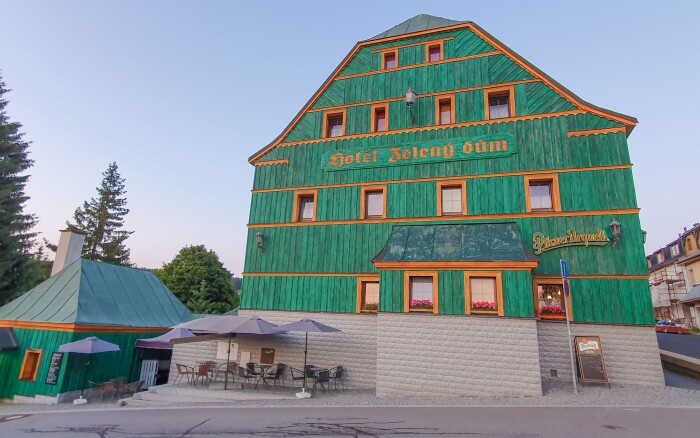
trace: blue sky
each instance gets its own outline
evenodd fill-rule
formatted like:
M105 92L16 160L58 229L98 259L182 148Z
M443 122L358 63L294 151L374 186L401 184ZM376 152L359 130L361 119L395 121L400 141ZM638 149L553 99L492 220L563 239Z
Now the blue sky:
M218 253L227 268L238 275L242 272L253 169L246 158L276 137L358 40L365 40L421 12L454 20L472 20L582 98L594 104L639 118L639 123L629 140L643 228L648 230L647 253L672 240L684 227L700 221L700 205L697 201L696 168L700 158L697 139L692 132L698 116L693 112L700 95L694 80L700 65L696 25L700 17L700 2L676 2L666 5L649 2L547 2L353 1L351 6L329 2L139 1L27 1L3 0L0 21L0 70L10 90L8 112L13 121L22 122L35 164L26 190L31 199L26 210L39 216L38 232L53 242L75 209L93 195L109 162L116 161L126 181L130 213L127 217L127 229L136 231L128 241L134 264L155 268L172 259L185 244L204 244Z

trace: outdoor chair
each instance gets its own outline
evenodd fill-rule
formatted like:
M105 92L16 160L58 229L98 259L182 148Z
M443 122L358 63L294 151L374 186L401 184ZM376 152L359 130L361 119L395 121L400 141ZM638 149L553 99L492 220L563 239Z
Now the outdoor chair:
M303 382L305 374L303 370L297 368L291 367L289 367L291 377L293 386L295 381L301 381Z
M104 382L102 389L102 393L100 401L101 404L103 402L105 397L107 394L111 394L111 401L114 401L114 399L117 393L118 388L117 386L117 382L108 381L110 382Z
M343 379L342 380L344 370L343 366L337 366L337 367L331 370L330 377L334 384L334 388L337 389L337 382L340 381L342 389L344 390L344 386Z
M218 376L222 374L226 377L227 373L231 375L232 381L235 381L235 375L237 367L237 362L230 361L226 363L220 364L214 372L214 381L216 381Z
M245 388L244 387L244 383L243 382L250 384L251 382L256 383L256 378L257 376L250 373L247 367L246 368L242 367L238 367L238 374L241 381L241 389Z
M247 373L253 376L257 379L258 379L261 374L260 372L256 371L254 362L248 362L246 365L246 369Z
M194 377L194 369L185 365L181 364L176 364L177 375L172 383L177 387L182 381L183 376L187 378L188 384L191 384L191 378Z
M264 378L265 382L273 381L273 387L276 387L276 383L278 380L282 380L282 385L284 386L283 372L285 371L286 365L282 363L278 363L276 366L272 367L266 371Z
M196 386L198 380L201 380L207 387L211 381L210 372L211 374L214 366L210 363L201 363L197 368L197 370L194 376Z
M132 394L143 391L142 390L145 382L141 379L140 381L127 384L125 390L125 394Z
M326 370L322 370L324 371L319 371L316 375L314 381L313 390L317 392L317 388L319 385L322 387L324 394L325 392L325 385L330 383L330 371Z
M316 377L316 372L315 368L318 368L314 365L306 365L305 368L306 379L312 379Z

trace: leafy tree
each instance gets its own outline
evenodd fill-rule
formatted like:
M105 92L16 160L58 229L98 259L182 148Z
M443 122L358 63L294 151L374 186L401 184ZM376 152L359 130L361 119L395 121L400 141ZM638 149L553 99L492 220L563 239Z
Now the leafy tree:
M20 132L21 124L17 122L10 122L5 110L8 104L3 95L11 90L6 89L6 84L0 75L0 305L15 297L18 293L26 290L31 278L29 265L31 261L31 252L36 234L31 231L36 222L35 216L24 212L25 203L29 198L24 192L29 175L23 173L33 166L33 160L29 159L27 150L30 143L23 140L24 134Z
M75 210L74 217L75 224L67 222L69 228L87 233L84 244L82 257L91 260L98 260L106 263L129 266L130 251L125 245L125 241L134 231L123 231L124 217L130 212L126 207L127 202L124 180L119 173L117 163L111 163L103 174L103 179L100 186L96 188L98 195L97 199L93 198L85 202L82 207Z
M196 313L224 313L236 307L236 294L231 280L232 275L223 265L215 252L206 249L204 245L188 246L181 249L171 262L164 264L162 268L154 270L155 275L165 284L187 308Z
M233 277L232 280L233 285L235 290L237 291L241 291L242 287L242 280L244 280L240 277Z

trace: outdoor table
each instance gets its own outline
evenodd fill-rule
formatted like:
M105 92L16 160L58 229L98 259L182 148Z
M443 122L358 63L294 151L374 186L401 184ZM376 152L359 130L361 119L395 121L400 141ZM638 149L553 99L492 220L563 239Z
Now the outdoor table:
M265 384L269 384L268 383L266 379L266 374L267 370L273 366L275 365L273 364L256 364L255 366L259 368L261 373L260 375L259 382L261 382Z

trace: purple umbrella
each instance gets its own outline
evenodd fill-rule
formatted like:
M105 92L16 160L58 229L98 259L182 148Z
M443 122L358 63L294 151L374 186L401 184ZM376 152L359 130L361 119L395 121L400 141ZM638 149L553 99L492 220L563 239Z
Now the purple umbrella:
M174 328L168 332L157 337L145 339L138 339L136 342L136 347L156 349L172 349L173 345L169 342L174 339L178 339L194 337L195 335L185 328Z
M120 351L119 345L113 344L102 340L93 336L81 340L65 344L59 346L58 352L67 353L83 354L88 355L85 367L86 367L79 399L74 400L74 404L82 404L87 402L82 396L90 364L89 357L90 354L109 352Z
M303 388L301 393L297 393L297 397L302 398L306 398L310 397L310 393L306 393L306 374L308 342L308 333L311 332L327 333L334 332L340 332L340 330L309 319L302 319L302 320L284 325L279 326L278 329L289 332L305 332L304 366L303 372L304 372Z

